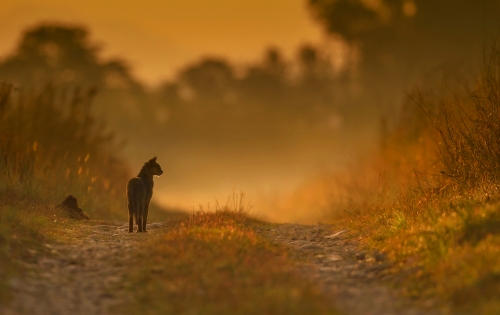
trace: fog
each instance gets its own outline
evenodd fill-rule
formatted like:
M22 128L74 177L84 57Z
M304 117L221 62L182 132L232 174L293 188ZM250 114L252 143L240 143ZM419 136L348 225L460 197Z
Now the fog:
M364 1L310 1L306 3L311 18L325 31L324 41L298 45L293 56L288 56L272 44L250 63L235 62L225 55L201 55L186 64L179 65L176 75L158 86L148 86L136 78L125 54L117 58L103 58L95 39L100 37L85 26L62 23L39 23L24 31L13 53L0 58L0 82L12 82L26 93L49 82L67 90L95 85L98 91L92 105L96 116L114 136L124 158L129 162L134 174L150 157L157 156L165 174L155 180L155 200L166 208L190 210L214 210L217 202L223 206L230 195L244 193L246 203L251 204L251 212L266 220L317 223L333 212L329 199L334 183L323 182L322 177L368 156L379 147L381 120L391 123L398 119L400 105L410 90L429 83L429 78L442 77L451 69L466 76L479 61L483 50L493 43L500 28L498 17L500 6L495 0L473 1L390 0Z

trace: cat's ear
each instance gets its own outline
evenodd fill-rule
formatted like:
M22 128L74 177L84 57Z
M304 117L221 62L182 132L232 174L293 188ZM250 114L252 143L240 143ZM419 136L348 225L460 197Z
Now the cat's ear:
M154 160L156 163L157 157L158 156L156 156L151 160Z

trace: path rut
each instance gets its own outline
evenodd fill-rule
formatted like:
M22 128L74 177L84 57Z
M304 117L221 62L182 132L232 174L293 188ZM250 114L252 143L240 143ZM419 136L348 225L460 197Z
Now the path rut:
M126 283L121 280L127 268L126 263L133 249L138 245L142 238L134 234L129 234L127 225L104 224L95 226L82 225L80 229L88 229L85 234L86 238L66 244L46 244L50 251L50 255L40 255L32 250L29 262L22 262L28 271L22 277L11 279L10 284L14 292L14 299L8 309L0 309L2 314L8 315L21 314L44 315L107 315L110 307L126 299L129 290L125 290ZM148 225L149 229L159 228L163 224L156 223Z
M283 244L292 249L292 253L299 262L299 267L301 274L319 284L324 293L334 299L336 307L343 313L347 315L441 315L445 313L444 308L438 309L436 301L431 299L423 300L416 300L405 297L391 286L400 276L389 271L391 264L385 255L379 252L366 253L360 250L357 242L350 237L346 230L326 225L313 225L283 224L270 227L262 227L257 230L261 235L275 242Z

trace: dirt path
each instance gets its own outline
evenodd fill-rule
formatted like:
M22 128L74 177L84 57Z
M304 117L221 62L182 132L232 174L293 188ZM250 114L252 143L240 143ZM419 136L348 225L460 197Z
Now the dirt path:
M127 290L114 291L114 287L123 288L128 284L122 282L122 277L126 271L124 263L142 239L135 234L129 234L126 225L103 224L94 226L82 225L80 229L86 229L78 234L88 235L82 239L78 239L70 244L46 245L51 253L48 257L32 251L32 259L28 262L22 262L26 265L28 272L20 279L12 279L10 284L14 291L15 298L9 309L0 311L6 315L20 314L47 315L97 315L108 314L109 307L127 298ZM163 224L156 223L147 226L151 229L159 227Z
M29 271L19 279L12 279L10 284L14 291L15 298L8 310L0 309L0 313L7 315L27 314L40 315L97 315L108 314L108 308L129 298L126 287L131 286L122 280L127 268L126 263L132 252L147 236L128 233L125 225L102 224L98 225L83 225L79 235L86 235L81 239L77 239L69 244L45 245L52 251L48 257L32 251L33 260L25 263ZM404 298L388 286L398 278L387 271L390 264L382 253L361 253L354 241L348 238L345 231L322 225L309 226L301 225L283 224L281 225L260 225L255 228L258 234L273 241L290 247L297 260L300 273L318 283L327 296L331 296L339 310L348 315L425 315L438 315L442 313L435 310L434 301L415 301ZM166 223L154 223L147 226L155 234L155 229L166 227Z
M265 237L292 248L296 259L302 262L299 268L306 277L312 277L321 287L325 293L333 298L338 309L347 315L438 315L444 313L437 310L434 300L418 301L405 298L394 289L389 286L399 280L397 276L387 271L391 264L381 252L367 253L360 251L356 243L347 236L346 230L336 229L330 226L322 225L309 226L294 224L285 224L272 227L263 227L258 229L259 233Z

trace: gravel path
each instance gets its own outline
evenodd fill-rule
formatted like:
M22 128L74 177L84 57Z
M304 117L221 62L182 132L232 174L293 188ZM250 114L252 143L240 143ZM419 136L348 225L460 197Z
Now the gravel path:
M284 224L276 226L259 228L257 232L267 238L290 247L294 256L300 263L300 271L304 276L309 277L319 284L325 293L334 299L336 307L347 315L437 315L446 314L438 309L434 300L418 301L406 298L390 287L399 277L389 272L390 263L385 255L378 252L368 253L360 251L355 241L349 238L346 230L336 229L331 226L323 225L310 226L293 224Z
M0 309L0 313L4 315L28 314L35 315L107 315L109 308L129 298L127 288L131 285L122 281L127 268L126 263L132 252L146 236L129 233L126 225L102 224L93 226L82 225L86 237L67 244L52 245L46 244L52 254L46 256L36 252L31 252L32 259L23 262L27 267L28 272L21 278L12 279L10 283L15 297L8 309ZM298 262L299 273L318 283L326 295L332 298L340 311L348 315L438 315L445 314L437 310L433 300L416 301L400 296L395 289L391 289L389 285L397 281L397 277L389 272L390 263L383 254L360 252L355 241L348 237L346 231L323 225L310 226L293 224L261 225L254 228L258 234L274 242L287 245ZM166 223L148 224L148 230L166 227Z
M46 245L52 253L48 256L32 251L30 262L23 262L26 266L28 271L21 279L15 278L9 282L14 292L14 300L8 309L0 309L0 313L6 315L22 314L39 315L101 315L108 314L108 308L126 299L128 290L116 290L116 288L124 288L127 284L122 282L122 278L127 268L124 264L132 251L141 241L141 237L135 234L129 234L127 226L121 225L106 224L91 226L82 225L81 229L89 229L84 234L89 236L84 239L75 241L70 244ZM148 229L159 228L162 224L155 223L148 225Z

